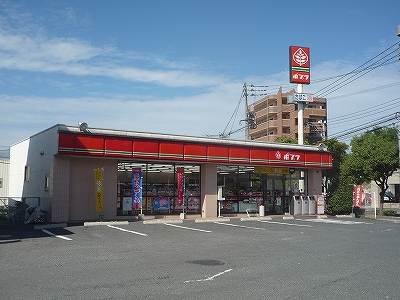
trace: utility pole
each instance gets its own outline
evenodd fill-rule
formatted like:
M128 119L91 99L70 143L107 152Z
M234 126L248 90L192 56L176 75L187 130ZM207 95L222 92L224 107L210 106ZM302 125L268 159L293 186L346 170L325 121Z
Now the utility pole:
M249 109L248 102L248 94L247 85L248 84L244 83L243 88L243 95L245 102L245 120L246 124L245 131L245 140L251 140L251 139L250 132L249 134L250 129L254 129L257 127L256 120L256 116L253 104ZM252 91L254 92L254 85L250 85ZM253 96L256 96L256 94L252 93Z
M400 132L398 129L398 137L399 153L399 163L400 161ZM397 27L397 36L400 37L400 25L398 26ZM396 119L400 121L400 112L397 112L396 115ZM399 61L400 59L400 44L399 46ZM400 169L399 167L399 171L400 173Z
M249 117L248 100L247 86L246 81L243 86L243 95L245 102L245 119L246 123L245 132L245 140L249 140L250 139L249 132Z

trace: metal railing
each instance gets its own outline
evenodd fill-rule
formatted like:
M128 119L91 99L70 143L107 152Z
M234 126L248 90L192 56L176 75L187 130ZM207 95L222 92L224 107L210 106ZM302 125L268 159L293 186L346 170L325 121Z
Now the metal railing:
M26 209L31 206L40 206L40 197L0 197L0 220L5 220L12 223L24 223Z

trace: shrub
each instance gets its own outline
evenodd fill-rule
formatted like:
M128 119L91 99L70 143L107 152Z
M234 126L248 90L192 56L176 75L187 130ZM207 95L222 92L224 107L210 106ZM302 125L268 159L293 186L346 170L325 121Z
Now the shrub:
M352 211L353 199L352 201L353 193L353 187L347 184L341 184L336 190L333 194L328 200L329 206L329 213L336 214L347 214L351 212Z
M394 216L397 212L394 210L384 210L383 213L383 215L388 216Z

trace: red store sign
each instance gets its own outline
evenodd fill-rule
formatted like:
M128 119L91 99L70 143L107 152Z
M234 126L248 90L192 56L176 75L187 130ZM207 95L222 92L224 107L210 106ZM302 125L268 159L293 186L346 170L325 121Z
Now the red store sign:
M290 82L293 83L306 84L310 84L310 49L306 47L290 46L289 49L289 60L290 64L289 68L290 70Z

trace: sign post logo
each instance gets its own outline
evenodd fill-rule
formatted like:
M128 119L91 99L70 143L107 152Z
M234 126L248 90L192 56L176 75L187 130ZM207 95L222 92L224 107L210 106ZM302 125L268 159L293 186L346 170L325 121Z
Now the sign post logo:
M306 47L292 46L289 47L290 73L290 82L293 83L306 84L310 84L310 49Z

